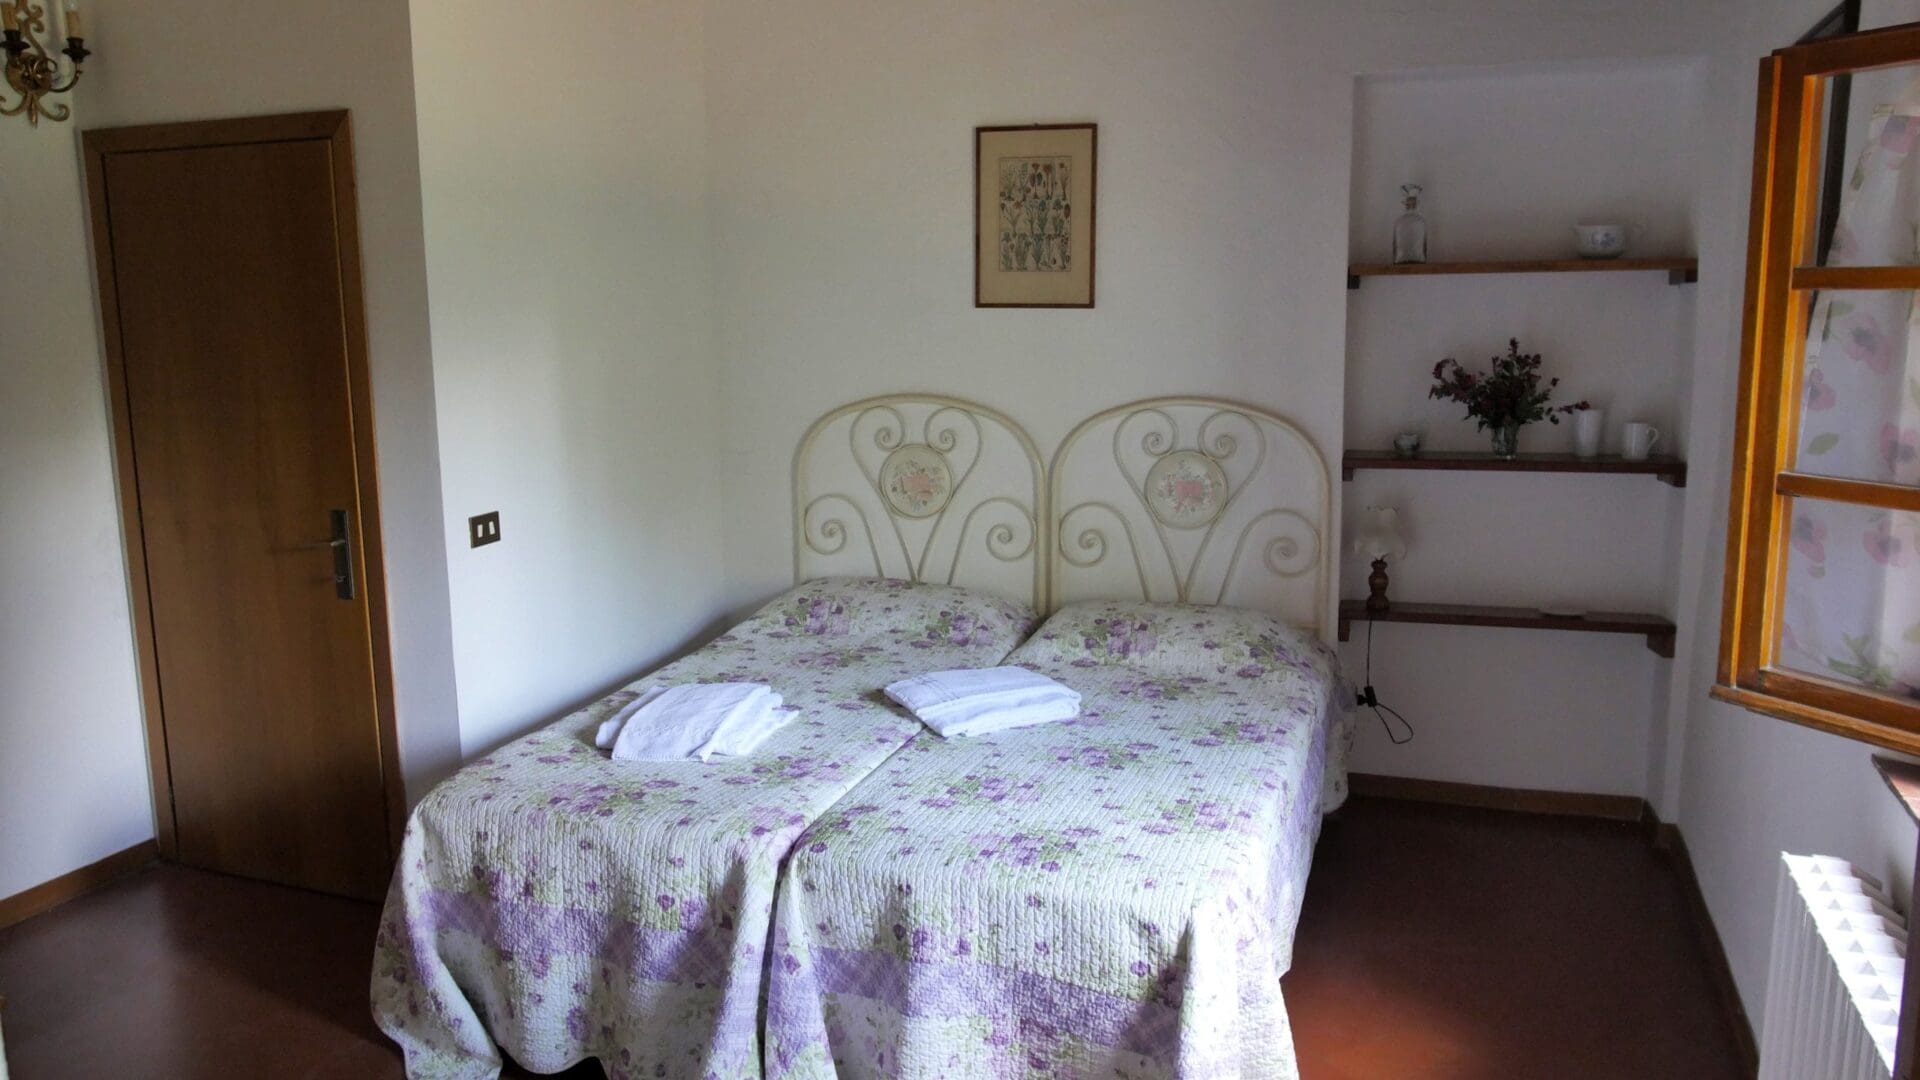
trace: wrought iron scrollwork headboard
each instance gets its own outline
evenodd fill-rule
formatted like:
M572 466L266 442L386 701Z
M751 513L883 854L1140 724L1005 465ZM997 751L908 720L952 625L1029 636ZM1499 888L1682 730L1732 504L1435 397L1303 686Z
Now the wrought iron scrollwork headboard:
M814 423L799 443L794 460L795 580L832 575L870 575L977 588L1042 608L1046 599L1050 520L1042 459L1029 435L1003 413L971 402L937 395L907 394L871 398L838 408Z
M1056 516L1048 609L1078 600L1125 599L1231 605L1265 610L1325 635L1331 606L1330 479L1324 456L1307 436L1287 420L1263 410L1222 400L1174 397L1145 400L1100 413L1077 426L1063 442L1052 462L1050 492Z

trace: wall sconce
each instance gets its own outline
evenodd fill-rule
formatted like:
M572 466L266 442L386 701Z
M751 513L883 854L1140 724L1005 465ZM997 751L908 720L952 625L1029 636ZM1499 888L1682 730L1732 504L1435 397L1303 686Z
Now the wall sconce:
M67 120L71 109L63 104L42 102L47 95L68 92L79 81L88 51L84 46L85 27L75 0L66 0L63 12L66 47L60 51L69 59L69 72L62 82L62 64L47 52L40 39L48 34L46 9L27 0L0 0L0 48L5 49L5 82L21 99L10 105L0 96L0 116L26 115L29 124L36 127L42 115L55 122Z

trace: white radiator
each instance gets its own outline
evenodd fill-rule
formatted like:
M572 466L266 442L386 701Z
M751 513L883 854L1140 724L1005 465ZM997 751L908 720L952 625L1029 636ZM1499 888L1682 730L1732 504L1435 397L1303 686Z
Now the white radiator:
M1907 930L1875 880L1838 858L1783 854L1761 1041L1759 1080L1887 1080L1891 1074L1905 964Z

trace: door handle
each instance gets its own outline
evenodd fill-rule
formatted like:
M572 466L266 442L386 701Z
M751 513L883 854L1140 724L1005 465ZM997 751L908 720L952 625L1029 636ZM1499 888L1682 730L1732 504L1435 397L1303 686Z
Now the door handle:
M333 509L329 511L331 534L326 544L332 551L334 567L333 577L337 598L351 601L356 596L350 537L350 515L346 509Z
M332 537L315 544L300 544L302 552L317 552L326 547L334 553L334 595L343 600L353 600L353 543L349 538L349 531L353 525L353 518L343 509L331 509L325 513L332 528Z

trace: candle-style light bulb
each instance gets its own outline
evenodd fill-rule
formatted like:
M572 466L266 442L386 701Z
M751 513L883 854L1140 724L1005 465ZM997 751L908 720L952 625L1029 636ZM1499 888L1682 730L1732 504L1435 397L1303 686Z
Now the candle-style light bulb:
M77 0L64 0L63 11L65 30L65 36L72 39L85 37L84 22L78 6Z
M19 27L13 0L0 0L0 28L9 31L17 31Z

